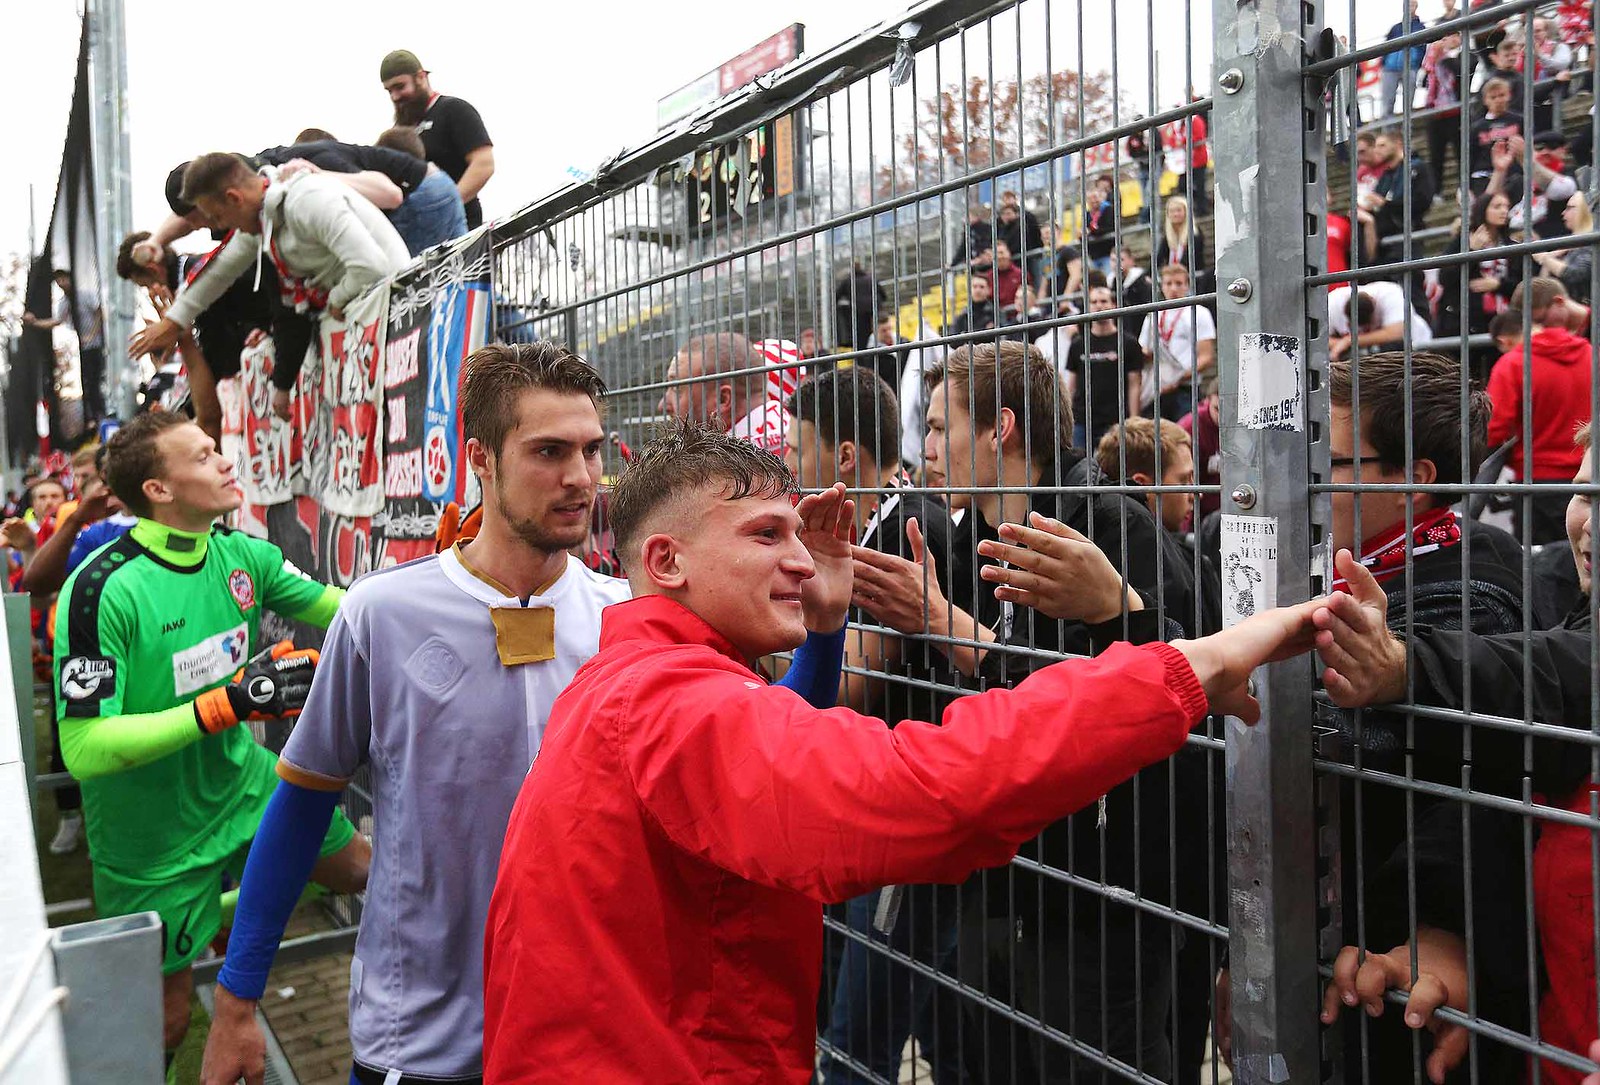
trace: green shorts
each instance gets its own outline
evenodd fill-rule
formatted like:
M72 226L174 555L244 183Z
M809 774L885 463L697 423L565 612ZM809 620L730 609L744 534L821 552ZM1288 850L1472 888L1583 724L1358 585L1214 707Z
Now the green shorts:
M182 872L177 876L152 882L110 872L98 864L93 867L93 887L97 914L102 917L157 911L164 926L163 975L179 972L200 956L221 930L222 875L228 874L236 885L241 880L249 848L247 843L224 861ZM319 859L335 854L352 840L355 830L342 811L336 810L320 849Z

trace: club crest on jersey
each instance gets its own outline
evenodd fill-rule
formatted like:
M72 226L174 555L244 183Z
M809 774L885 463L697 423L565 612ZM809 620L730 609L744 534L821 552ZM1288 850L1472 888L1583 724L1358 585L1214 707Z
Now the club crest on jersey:
M254 581L244 569L235 569L229 574L228 585L231 593L241 611L247 611L254 606L256 602Z
M112 694L115 684L115 662L105 656L70 656L63 661L60 677L60 687L63 697L69 701L80 701L103 698Z

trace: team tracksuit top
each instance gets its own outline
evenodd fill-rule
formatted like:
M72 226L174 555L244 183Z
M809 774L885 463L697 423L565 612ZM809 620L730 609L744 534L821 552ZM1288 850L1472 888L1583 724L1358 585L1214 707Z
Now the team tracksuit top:
M1005 863L1046 825L1092 801L1140 768L1174 754L1206 708L1206 696L1183 655L1169 645L1115 645L1097 659L1068 661L1036 672L1016 687L959 699L945 710L942 726L904 721L894 728L841 707L824 711L764 682L731 644L685 607L659 596L610 606L603 615L600 650L555 702L541 749L513 810L485 935L485 1079L487 1083L601 1081L804 1083L812 1072L822 941L820 906L896 882L959 882L975 869Z

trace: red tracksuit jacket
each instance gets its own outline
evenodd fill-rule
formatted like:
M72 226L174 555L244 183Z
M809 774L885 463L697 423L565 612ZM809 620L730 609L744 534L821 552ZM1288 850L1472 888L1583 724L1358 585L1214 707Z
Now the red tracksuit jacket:
M821 907L890 883L960 881L974 869L1002 864L1048 824L1092 801L1141 767L1171 756L1206 709L1206 697L1184 656L1170 645L1114 646L1097 659L1069 661L1039 671L1016 687L959 699L945 711L942 726L906 721L895 728L843 708L817 711L787 689L769 686L721 636L683 606L659 597L643 597L605 610L599 651L555 702L539 753L512 813L485 936L485 1082L805 1083L812 1071L822 944Z

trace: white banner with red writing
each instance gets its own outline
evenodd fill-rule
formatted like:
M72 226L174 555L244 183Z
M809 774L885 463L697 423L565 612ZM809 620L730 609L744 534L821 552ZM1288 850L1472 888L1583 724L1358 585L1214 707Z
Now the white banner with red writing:
M343 516L373 516L384 508L382 466L382 366L390 292L386 285L352 302L340 322L325 315L321 321L320 412L326 420L325 464L319 472L322 486L312 489L328 512Z
M268 506L291 500L294 495L291 483L293 468L290 424L272 411L273 386L271 380L276 358L271 337L263 337L242 352L236 386L239 394L240 454L236 461L246 500L253 505Z

